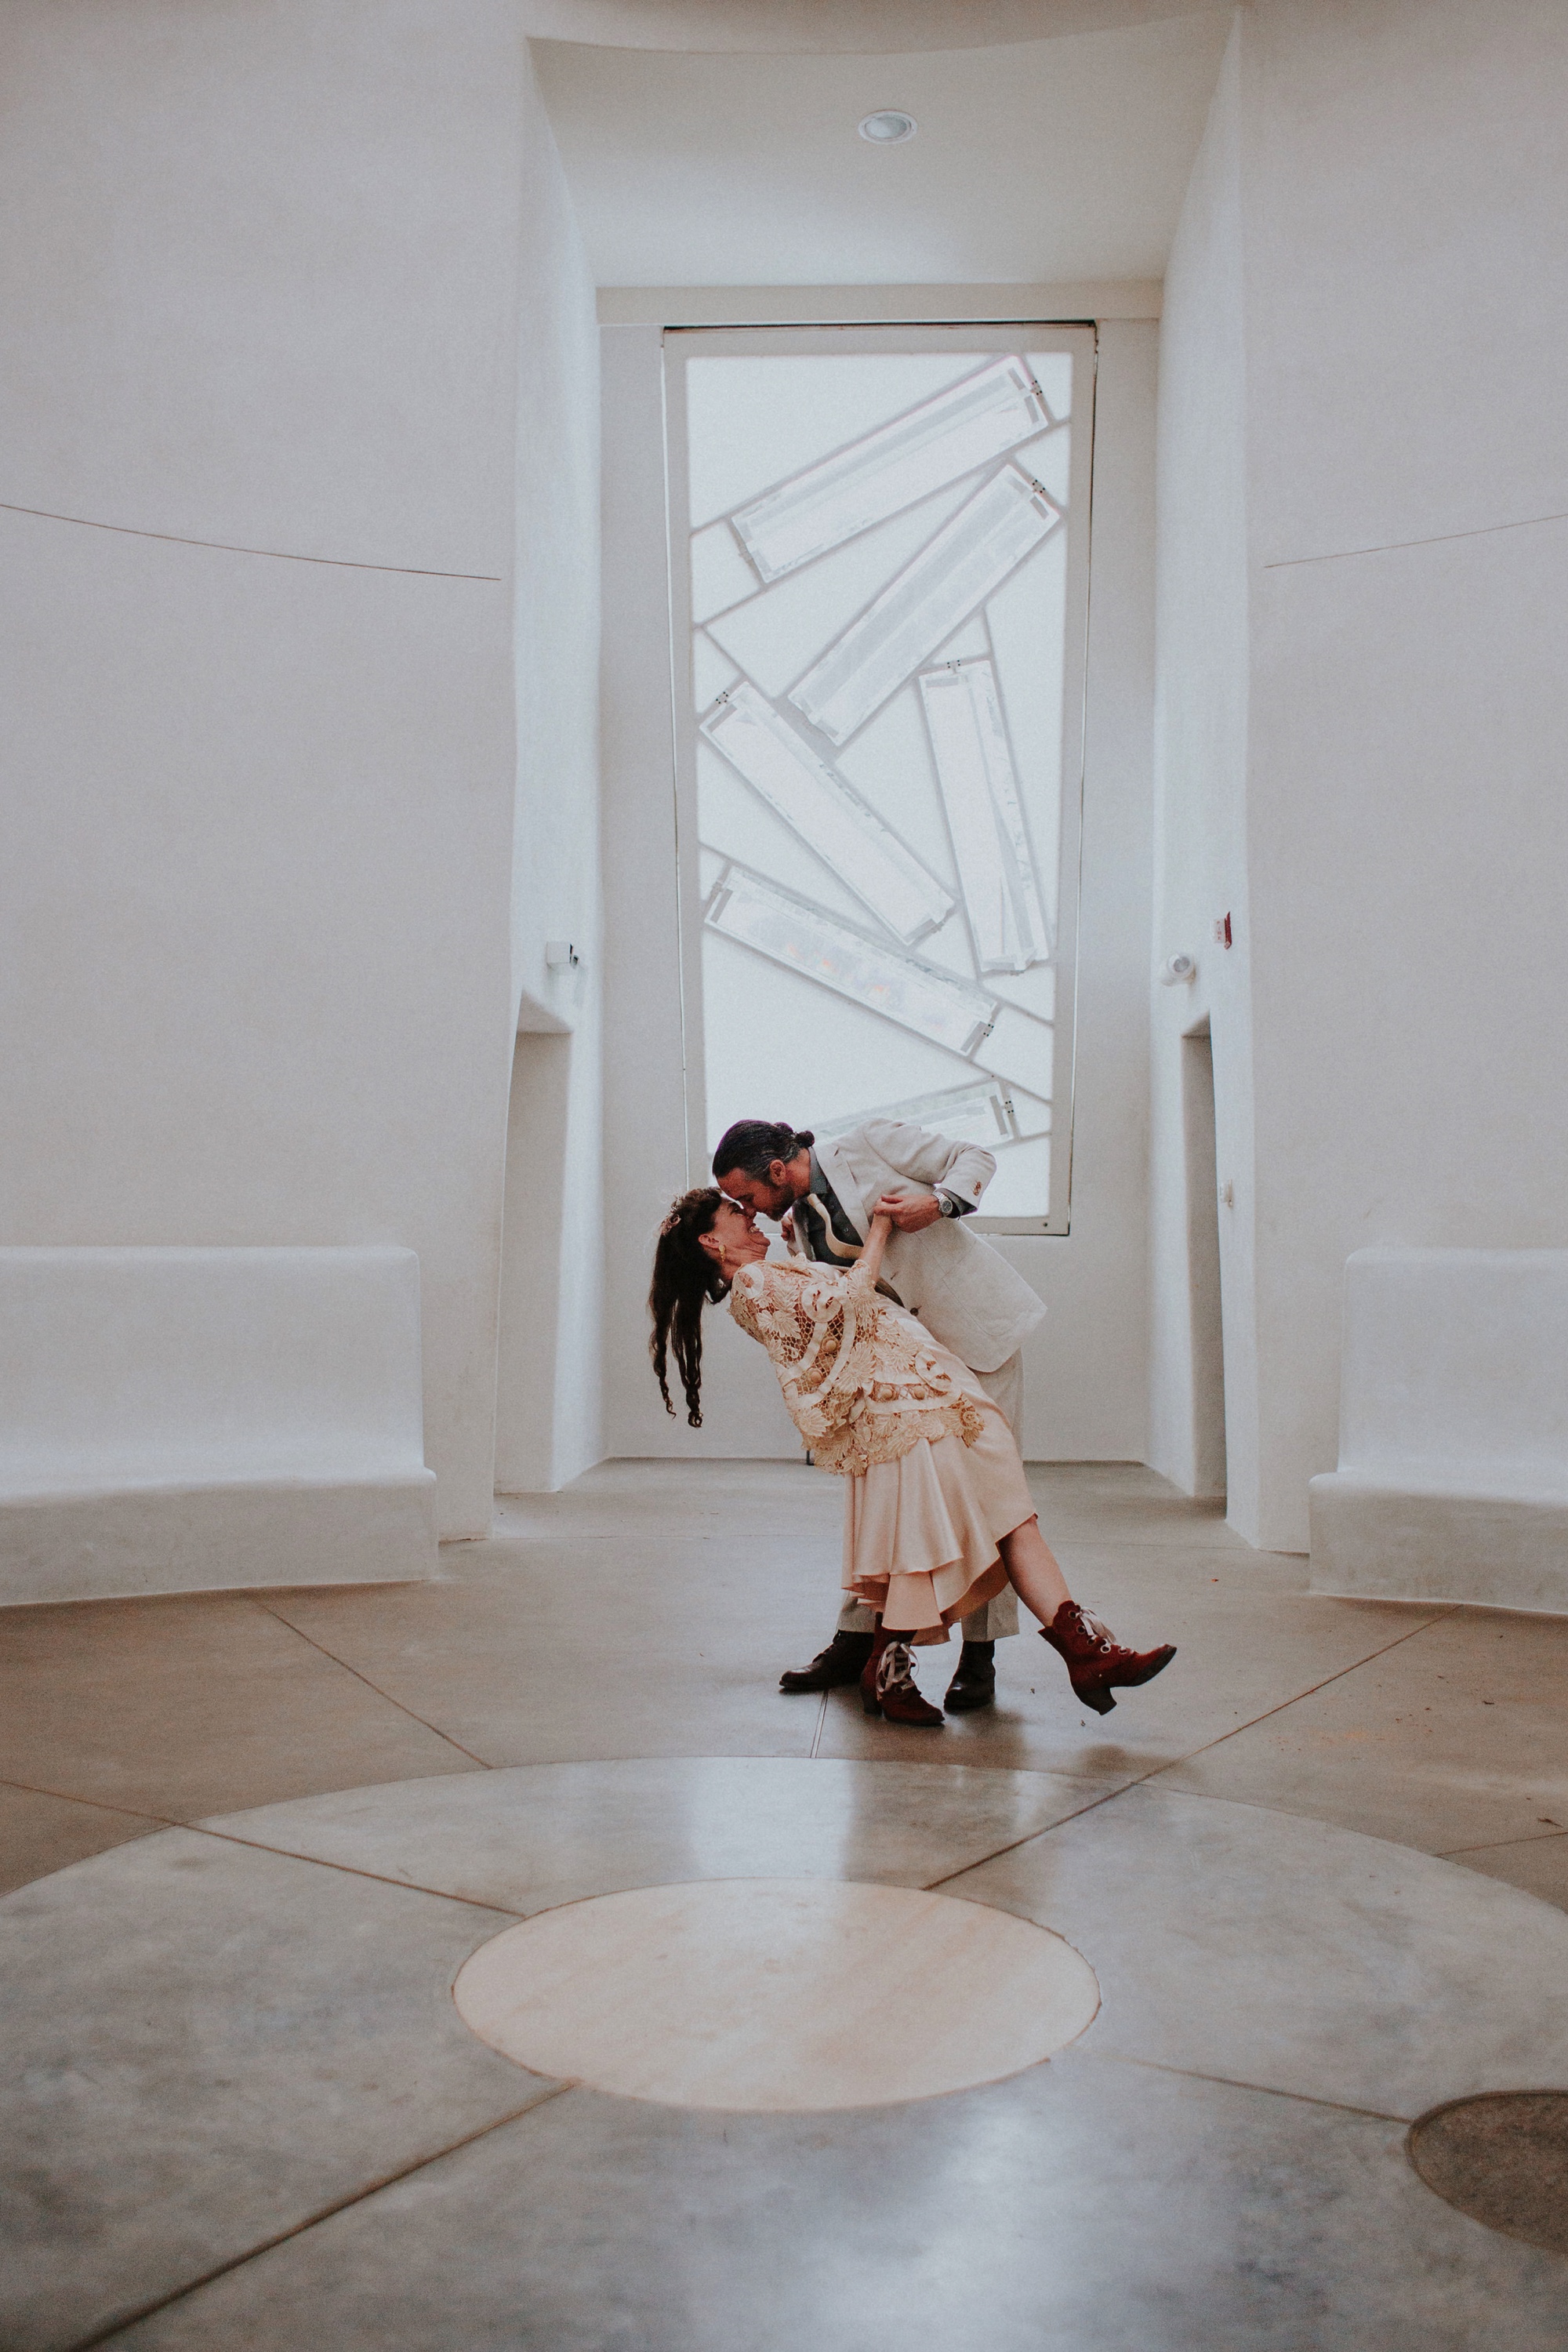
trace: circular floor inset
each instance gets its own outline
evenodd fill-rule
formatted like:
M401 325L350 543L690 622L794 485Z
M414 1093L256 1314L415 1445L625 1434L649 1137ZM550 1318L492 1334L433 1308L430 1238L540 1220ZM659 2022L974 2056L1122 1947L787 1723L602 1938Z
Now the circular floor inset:
M1038 2063L1082 2033L1099 2009L1099 1984L1087 1961L1058 1935L1021 1917L964 1900L897 1886L806 1879L743 1879L678 1884L603 1895L536 1915L479 1948L458 1972L453 1992L461 2018L480 2039L521 2066L614 2094L682 2106L773 2112L857 2107L914 2100L997 2080Z
M1411 2160L1424 2182L1448 2203L1497 2231L1550 2251L1568 2255L1568 2091L1545 2090L1490 2093L1450 2102L1417 2119L1407 2137Z

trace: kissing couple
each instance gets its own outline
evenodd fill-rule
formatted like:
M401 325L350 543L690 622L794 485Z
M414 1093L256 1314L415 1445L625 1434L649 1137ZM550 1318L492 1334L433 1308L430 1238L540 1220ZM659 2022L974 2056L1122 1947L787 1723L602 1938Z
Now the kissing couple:
M858 1681L866 1711L897 1723L940 1728L944 1716L921 1696L912 1673L912 1646L945 1643L957 1621L963 1648L944 1704L951 1714L994 1704L994 1640L1017 1633L1020 1598L1065 1663L1076 1696L1098 1714L1110 1711L1114 1689L1147 1683L1172 1661L1173 1646L1131 1651L1078 1606L1040 1530L1019 1452L1023 1341L1046 1311L1036 1293L980 1235L964 1228L996 1169L991 1153L897 1119L875 1118L827 1142L782 1123L746 1119L730 1127L713 1156L714 1186L689 1190L673 1203L658 1237L649 1301L653 1370L669 1412L668 1360L673 1356L692 1427L700 1426L703 1307L719 1303L769 1353L789 1411L816 1467L845 1479L844 1607L835 1636L809 1666L783 1675L784 1691L820 1691ZM781 1221L789 1261L773 1262L757 1215Z

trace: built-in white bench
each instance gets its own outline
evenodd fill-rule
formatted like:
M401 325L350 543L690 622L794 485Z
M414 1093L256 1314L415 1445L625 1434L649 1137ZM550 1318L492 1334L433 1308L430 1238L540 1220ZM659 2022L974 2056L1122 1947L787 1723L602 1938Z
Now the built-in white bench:
M1339 1468L1310 1481L1311 1589L1331 1593L1485 1603L1531 1611L1568 1612L1568 1250L1382 1249L1358 1251L1347 1261Z
M202 1248L0 1248L0 1603L230 1588L407 1580L437 1573L434 1475L424 1464L417 1256L393 1247Z

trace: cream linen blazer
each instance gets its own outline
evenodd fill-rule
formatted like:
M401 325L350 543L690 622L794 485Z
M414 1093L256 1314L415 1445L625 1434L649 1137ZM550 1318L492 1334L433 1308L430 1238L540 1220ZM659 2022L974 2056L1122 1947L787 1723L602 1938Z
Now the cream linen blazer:
M1010 1358L1046 1315L1046 1306L1030 1286L964 1220L946 1219L915 1234L892 1234L883 1262L884 1278L936 1339L976 1372L993 1371ZM944 1191L978 1204L995 1171L995 1158L978 1145L956 1142L905 1120L872 1119L846 1134L816 1145L818 1160L839 1202L862 1237L868 1234L876 1200L886 1191Z

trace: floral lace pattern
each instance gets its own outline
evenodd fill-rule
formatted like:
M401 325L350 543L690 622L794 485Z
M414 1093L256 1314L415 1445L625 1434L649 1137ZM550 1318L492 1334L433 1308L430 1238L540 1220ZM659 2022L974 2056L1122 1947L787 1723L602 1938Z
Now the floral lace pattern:
M980 1411L937 1360L929 1334L882 1303L863 1271L762 1262L742 1268L730 1293L730 1312L740 1327L766 1349L774 1365L787 1408L818 1466L843 1475L862 1476L874 1463L898 1461L921 1441L953 1434L973 1445L983 1426Z

